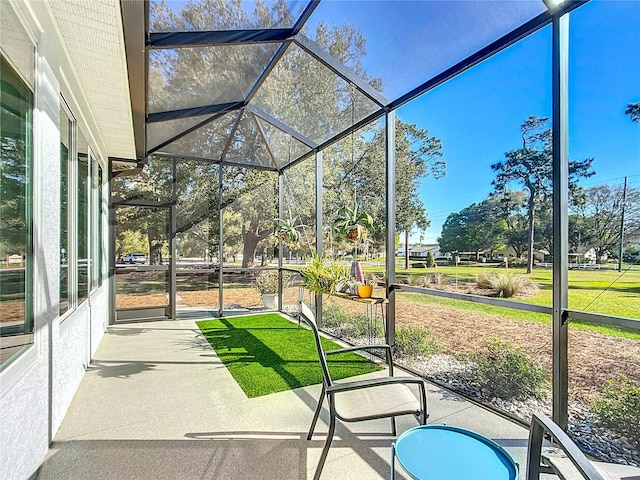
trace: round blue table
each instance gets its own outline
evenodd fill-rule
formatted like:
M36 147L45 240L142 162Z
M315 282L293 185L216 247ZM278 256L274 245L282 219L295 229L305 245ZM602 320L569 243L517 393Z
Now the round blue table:
M518 466L504 449L490 439L471 431L447 425L429 425L412 428L399 436L392 446L391 479L395 479L395 457L412 479L419 480L516 480L518 476Z

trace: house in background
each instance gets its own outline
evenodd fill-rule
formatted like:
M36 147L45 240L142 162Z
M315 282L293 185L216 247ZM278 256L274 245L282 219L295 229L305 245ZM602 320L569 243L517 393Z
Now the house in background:
M425 259L430 251L436 259L445 259L450 260L453 256L449 253L441 253L439 244L409 245L409 258L412 260L416 260ZM403 257L405 256L405 245L401 243L396 251L396 256Z

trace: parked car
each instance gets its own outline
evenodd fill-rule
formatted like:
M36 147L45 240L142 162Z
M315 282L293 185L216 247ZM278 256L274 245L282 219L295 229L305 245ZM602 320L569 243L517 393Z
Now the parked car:
M122 259L122 263L129 264L146 264L147 262L147 256L141 253L127 253Z

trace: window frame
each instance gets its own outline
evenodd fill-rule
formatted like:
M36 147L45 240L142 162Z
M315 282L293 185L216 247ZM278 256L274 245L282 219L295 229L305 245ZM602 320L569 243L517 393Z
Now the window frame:
M33 313L34 293L34 253L33 222L28 220L33 217L34 197L34 191L35 141L36 136L35 127L36 91L35 85L31 85L24 74L4 51L0 46L0 56L4 62L11 70L11 74L15 76L31 94L25 114L25 162L24 168L25 180L24 195L25 199L24 214L25 221L24 242L24 288L22 297L24 298L24 311L21 325L15 325L0 327L0 337L10 337L21 335L28 337L23 344L18 346L16 350L0 362L0 372L4 371L12 363L35 345L35 321ZM36 45L31 41L31 52L34 58L34 69L35 71ZM31 40L31 38L25 30L25 35Z

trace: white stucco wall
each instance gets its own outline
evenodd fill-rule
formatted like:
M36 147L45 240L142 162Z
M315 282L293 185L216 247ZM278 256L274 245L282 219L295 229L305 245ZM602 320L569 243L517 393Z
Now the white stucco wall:
M10 2L21 21L37 44L34 126L34 179L33 226L35 257L34 262L34 310L35 323L34 344L0 373L0 478L4 480L27 479L35 476L51 441L60 425L90 360L104 334L108 321L108 283L105 279L102 286L90 294L90 298L61 320L59 316L60 174L59 100L64 96L97 157L101 159L104 173L106 155L99 147L104 144L72 65L65 51L48 5L44 2ZM103 224L105 243L107 234L106 219Z

